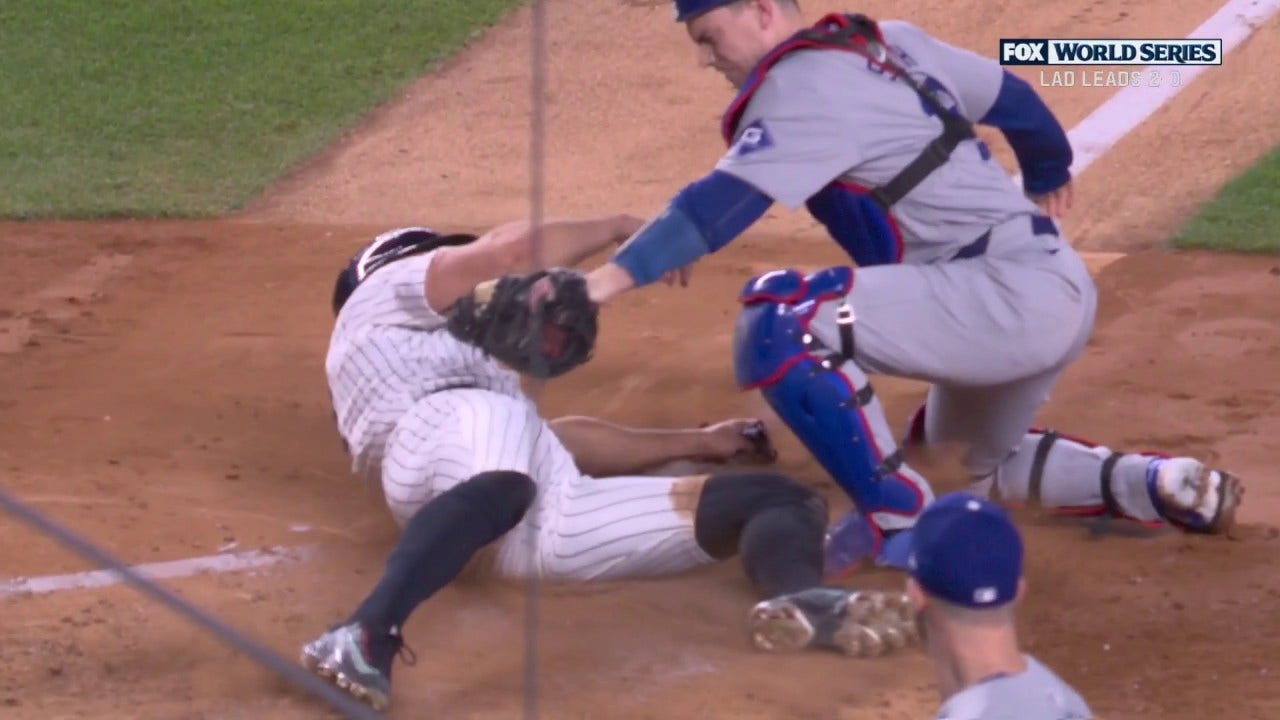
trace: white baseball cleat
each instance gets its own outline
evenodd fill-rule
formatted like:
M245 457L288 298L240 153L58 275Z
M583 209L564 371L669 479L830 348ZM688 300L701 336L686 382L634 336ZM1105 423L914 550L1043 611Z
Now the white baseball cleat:
M1163 518L1187 531L1211 534L1224 534L1229 532L1235 522L1235 515L1244 493L1243 483L1237 476L1226 471L1209 468L1196 459L1184 457L1154 459L1148 467L1147 474L1148 493L1157 511Z
M793 652L808 649L831 649L852 657L870 658L886 655L916 642L917 634L906 593L822 587L818 587L760 602L749 613L750 638L757 649L771 652Z

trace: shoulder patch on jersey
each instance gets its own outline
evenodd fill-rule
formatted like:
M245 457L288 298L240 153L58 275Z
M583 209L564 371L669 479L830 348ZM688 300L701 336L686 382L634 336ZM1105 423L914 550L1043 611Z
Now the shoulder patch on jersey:
M732 157L740 157L774 146L774 141L767 127L762 119L757 119L748 125L741 133L729 152Z

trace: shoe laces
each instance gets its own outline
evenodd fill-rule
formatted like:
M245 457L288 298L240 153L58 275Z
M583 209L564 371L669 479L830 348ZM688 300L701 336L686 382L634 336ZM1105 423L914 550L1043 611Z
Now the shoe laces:
M393 627L386 633L394 649L393 657L397 657L407 666L412 666L416 665L417 659L416 653L411 649L405 641L398 627Z

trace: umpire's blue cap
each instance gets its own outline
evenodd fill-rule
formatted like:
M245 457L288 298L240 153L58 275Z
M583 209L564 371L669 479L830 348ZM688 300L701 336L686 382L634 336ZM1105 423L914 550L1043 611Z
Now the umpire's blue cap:
M953 604L971 608L1001 607L1015 599L1022 572L1023 544L1019 533L1007 512L998 504L965 492L958 492L940 496L922 513L912 531L908 570L925 592Z
M738 1L736 0L675 0L676 22L685 22L701 14L721 6L728 5Z

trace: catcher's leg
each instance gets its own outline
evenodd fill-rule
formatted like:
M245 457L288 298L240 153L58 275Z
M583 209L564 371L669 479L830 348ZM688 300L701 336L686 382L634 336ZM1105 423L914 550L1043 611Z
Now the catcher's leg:
M1224 532L1230 528L1243 492L1239 478L1225 471L1208 468L1196 459L1149 452L1122 452L1045 429L1026 430L1060 373L1056 372L995 388L962 388L935 386L913 420L906 442L964 442L969 449L966 461L976 491L1016 503L1029 502L1067 514L1124 518L1150 524L1166 522L1191 532Z
M929 484L903 460L878 399L865 373L853 359L853 317L842 314L836 318L836 339L823 341L809 324L822 303L838 304L844 300L854 280L851 268L831 268L805 277L794 271L775 271L749 282L741 297L744 306L735 333L735 372L742 388L759 388L768 403L812 453L855 504L857 511L875 521L860 526L875 534L870 552L884 554L893 565L905 562L905 554L879 547L879 530L897 530L909 527L933 494ZM848 563L856 563L861 558L850 557Z

